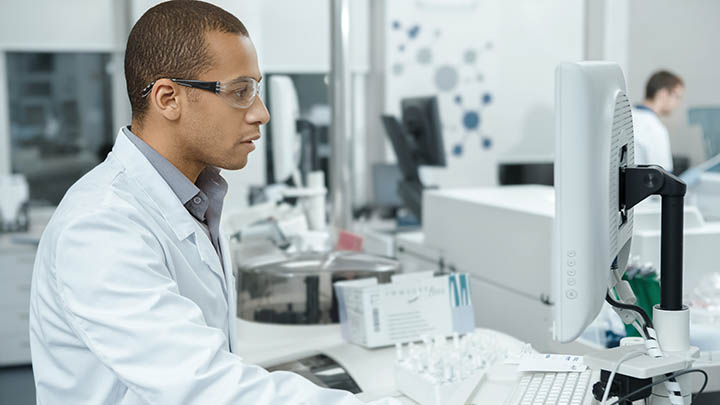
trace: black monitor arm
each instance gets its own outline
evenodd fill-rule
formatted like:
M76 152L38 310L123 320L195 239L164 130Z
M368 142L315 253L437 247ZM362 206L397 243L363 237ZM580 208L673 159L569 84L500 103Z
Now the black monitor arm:
M662 199L661 216L661 260L660 264L661 280L661 297L660 308L664 310L682 310L683 246L683 206L687 186L682 180L658 166L652 165L641 165L636 167L625 167L620 169L620 211L624 212L632 208L637 204L652 195L660 195Z

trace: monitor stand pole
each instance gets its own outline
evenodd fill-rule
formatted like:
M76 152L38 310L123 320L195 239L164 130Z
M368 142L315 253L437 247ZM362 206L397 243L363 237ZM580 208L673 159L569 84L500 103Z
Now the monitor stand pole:
M651 195L660 195L662 199L661 226L661 302L653 308L653 324L663 356L648 364L646 359L638 358L627 361L618 370L619 374L642 379L651 377L655 380L662 379L666 374L688 368L692 362L691 358L698 356L699 350L689 345L689 308L682 304L683 244L683 208L686 185L680 179L658 166L640 166L634 167L620 168L620 189L621 211L627 211ZM610 370L623 355L630 350L630 346L602 351L586 356L586 361L591 367ZM671 404L665 384L658 384L652 389L651 404ZM690 373L676 378L680 385L684 403L689 404L691 400L692 378Z

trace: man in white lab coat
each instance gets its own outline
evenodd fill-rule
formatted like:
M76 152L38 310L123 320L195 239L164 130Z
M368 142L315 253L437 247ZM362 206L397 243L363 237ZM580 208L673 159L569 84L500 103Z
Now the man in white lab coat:
M269 121L269 114L258 94L261 78L254 46L244 26L236 17L215 6L197 1L178 0L159 4L146 12L133 27L128 40L125 61L127 87L133 114L132 125L122 129L108 158L71 187L58 207L40 241L33 274L30 310L30 338L38 404L333 404L354 405L362 403L348 392L321 388L291 372L269 372L243 362L235 353L236 301L230 253L218 229L226 185L217 168L243 169L259 135L259 126Z
M673 166L669 134L667 129L659 118L670 115L672 111L676 109L684 93L684 83L680 77L667 71L660 71L653 74L646 84L645 99L643 103L636 106L632 110L633 116L635 147L635 164L656 164L669 171L673 171Z

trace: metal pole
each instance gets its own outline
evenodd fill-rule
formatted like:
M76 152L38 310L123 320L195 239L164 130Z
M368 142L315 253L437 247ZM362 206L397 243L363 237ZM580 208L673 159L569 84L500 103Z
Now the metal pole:
M682 310L683 259L683 208L684 202L682 196L662 196L661 227L661 263L660 267L661 275L661 300L660 305L662 310Z
M0 48L0 175L11 174L11 138L9 108L9 91L7 83L7 64L6 52Z
M352 189L350 144L352 146L350 81L349 62L349 7L348 0L330 0L331 45L330 90L330 105L332 113L330 140L331 155L329 160L330 176L331 210L331 225L336 229L349 229L352 222Z

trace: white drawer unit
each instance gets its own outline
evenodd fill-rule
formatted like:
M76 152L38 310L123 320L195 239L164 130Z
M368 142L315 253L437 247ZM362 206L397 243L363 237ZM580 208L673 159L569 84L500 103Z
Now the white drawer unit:
M32 227L29 232L0 234L0 367L27 364L31 363L29 336L29 309L30 291L34 261L37 248L37 242L47 220L48 215L41 219L34 217L31 209L31 223Z
M14 249L8 249L7 244L0 248L0 326L0 366L27 364L31 363L29 344L29 309L30 289L35 251L35 247L19 246Z
M29 298L35 250L33 247L30 252L22 251L11 252L6 250L0 250L0 311L11 308L22 308L26 310L29 304Z
M25 316L24 330L15 325L16 330L7 332L5 328L0 332L0 367L16 365L30 364L31 360L29 337L27 322L27 310Z

